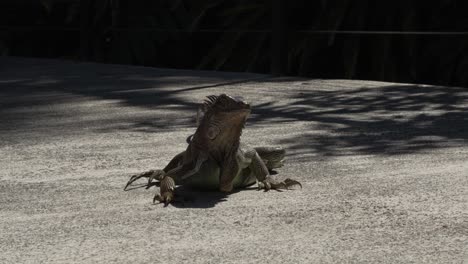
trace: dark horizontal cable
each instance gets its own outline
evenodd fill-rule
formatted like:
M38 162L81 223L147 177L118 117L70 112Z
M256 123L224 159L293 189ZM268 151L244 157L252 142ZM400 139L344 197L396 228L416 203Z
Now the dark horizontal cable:
M420 35L468 35L468 32L458 31L355 31L349 30L351 31L343 30L299 30L295 32L301 33L320 34L342 34L365 35Z
M109 30L118 31L133 31L131 30L140 31L147 31L168 32L181 32L194 33L198 32L205 33L269 33L272 31L270 30L261 30L239 29L224 29L226 30L220 29L199 29L195 30L181 29L170 29L150 28L112 28Z
M142 31L165 32L188 32L186 33L195 32L218 33L228 32L235 33L270 33L270 30L252 30L246 29L248 30L238 29L231 30L227 29L226 30L218 29L199 29L195 30L181 29L169 29L159 28L139 27L119 28L111 27L106 30L116 31ZM82 29L78 27L60 27L40 26L36 27L16 26L0 26L0 30L25 31L36 31L34 30L41 31L81 31Z
M336 34L359 35L468 35L468 32L462 31L374 31L352 30L288 30L292 33L315 34ZM161 28L139 27L119 28L113 27L107 29L113 31L138 31L161 32L167 32L206 33L271 33L271 30L261 30L239 29L198 29L194 30L182 29L167 29ZM0 26L0 30L27 31L79 31L83 29L76 27L52 27L48 26L40 27L23 27L25 26L10 27Z
M350 31L342 30L290 30L290 32L304 33L311 34L347 34L362 35L366 34L373 35L468 35L468 32L458 31L395 31L358 31L348 30ZM271 33L271 30L260 30L238 29L228 29L224 30L218 29L199 29L195 30L179 29L172 29L150 28L111 28L111 30L116 31L146 31L169 32L197 32L220 33Z
M34 27L20 26L0 26L0 30L4 30L21 31L36 31L34 30L41 31L80 31L80 28L74 27L62 27L38 26Z

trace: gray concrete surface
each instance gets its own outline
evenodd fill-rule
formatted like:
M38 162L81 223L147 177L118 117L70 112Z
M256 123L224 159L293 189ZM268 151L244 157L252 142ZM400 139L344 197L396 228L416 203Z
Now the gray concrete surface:
M15 58L0 58L0 263L467 263L468 211L468 89L365 81L276 78L252 74L203 72ZM301 190L278 192L239 191L226 196L216 193L188 192L195 199L184 204L165 207L150 202L157 189L138 188L124 193L122 189L131 174L153 168L162 168L177 153L186 148L185 138L194 131L196 105L207 95L221 93L241 95L254 106L242 139L252 145L280 145L288 149L287 164L277 176L299 179L305 187Z

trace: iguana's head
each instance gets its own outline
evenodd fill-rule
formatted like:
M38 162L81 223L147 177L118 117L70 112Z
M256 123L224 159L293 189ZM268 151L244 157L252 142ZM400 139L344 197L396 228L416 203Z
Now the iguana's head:
M225 94L222 94L218 96L212 95L208 96L204 103L205 112L220 112L231 113L231 115L245 115L250 113L250 105L244 101L240 98L230 96Z
M233 143L238 141L247 118L251 110L250 105L240 98L236 98L225 94L217 96L214 95L208 96L203 105L205 114L200 125L198 132L204 133L208 139L215 142L228 144Z

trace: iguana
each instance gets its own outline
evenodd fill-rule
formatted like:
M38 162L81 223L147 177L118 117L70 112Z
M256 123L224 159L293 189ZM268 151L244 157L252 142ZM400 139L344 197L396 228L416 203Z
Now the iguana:
M287 179L283 181L278 181L269 173L273 169L283 166L283 161L285 154L285 149L277 147L269 147L251 148L240 142L240 137L247 118L251 111L250 105L242 100L225 94L208 96L203 105L205 113L194 135L188 140L189 144L186 150L175 156L163 170L151 170L132 176L125 187L125 191L134 182L141 178L148 178L147 188L153 185L153 180L159 181L160 193L155 195L153 202L158 201L167 204L174 201L174 192L176 185L184 185L199 189L212 190L218 190L222 192L230 192L235 188L243 188L258 183L258 188L267 191L271 189L287 189L295 185L302 187L298 181Z

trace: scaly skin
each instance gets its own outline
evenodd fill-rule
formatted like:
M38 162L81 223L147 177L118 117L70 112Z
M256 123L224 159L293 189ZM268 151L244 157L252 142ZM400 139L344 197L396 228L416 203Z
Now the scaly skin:
M135 181L141 178L148 178L148 188L153 185L153 180L158 180L160 187L160 193L155 196L153 201L158 200L166 205L174 200L174 190L176 185L185 185L199 189L212 190L218 190L224 192L230 192L235 188L243 188L258 182L258 187L267 191L271 189L287 189L292 186L297 185L302 187L299 182L289 179L278 181L268 172L283 165L285 151L281 148L268 147L252 148L240 143L240 136L246 120L250 112L250 105L241 100L223 94L219 96L209 96L204 104L205 114L195 133L192 137L186 150L175 156L163 170L151 170L132 176L125 187L125 190Z

